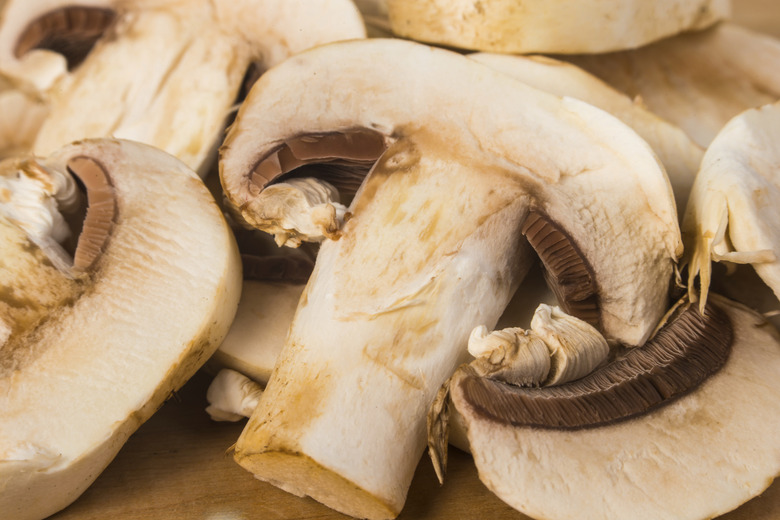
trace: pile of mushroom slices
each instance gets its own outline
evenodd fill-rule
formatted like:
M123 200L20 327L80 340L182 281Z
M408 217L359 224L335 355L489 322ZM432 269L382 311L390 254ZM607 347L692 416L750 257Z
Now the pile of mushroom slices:
M8 159L0 164L0 243L2 247L0 289L0 510L4 519L39 519L57 512L75 500L107 466L130 435L213 354L227 332L235 312L241 288L241 263L233 235L214 199L196 173L165 152L136 142L107 140L86 140L66 147L45 158Z
M365 26L356 7L348 0L275 1L269 0L98 0L75 2L69 0L7 0L0 10L0 73L33 85L49 110L27 148L43 156L79 138L110 136L144 142L171 153L203 176L213 167L227 120L243 93L260 73L294 53L326 42L366 37ZM30 115L20 112L20 121L29 126ZM13 114L3 111L6 122Z

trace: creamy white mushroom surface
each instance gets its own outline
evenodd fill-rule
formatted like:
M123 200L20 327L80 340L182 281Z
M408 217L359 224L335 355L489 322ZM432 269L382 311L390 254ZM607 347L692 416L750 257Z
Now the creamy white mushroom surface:
M3 169L4 176L29 177L57 187L57 178L74 176L85 189L88 204L81 216L84 225L72 229L78 239L68 265L55 265L15 217L0 215L4 268L0 270L0 480L0 510L4 519L34 519L49 516L75 500L110 462L127 439L148 417L205 362L223 339L234 316L240 292L241 266L233 235L211 195L194 172L172 156L143 144L114 140L86 140L64 148L46 158L16 162ZM15 191L18 185L7 181L2 192Z
M424 2L413 0L386 0L391 28L396 35L415 40L466 49L510 53L601 53L621 49L630 49L685 31L705 28L729 16L731 4L729 0L657 0L650 2L642 0L561 0L553 2L542 0L483 0L479 2L464 0L435 0Z

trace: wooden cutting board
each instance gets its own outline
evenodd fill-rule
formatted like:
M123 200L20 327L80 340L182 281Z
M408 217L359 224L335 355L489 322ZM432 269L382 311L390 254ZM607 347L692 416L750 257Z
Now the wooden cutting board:
M213 423L205 413L205 393L211 376L200 372L150 420L133 435L114 461L80 499L53 518L64 520L112 519L117 520L151 519L224 520L254 519L273 520L319 520L348 518L309 499L298 498L257 480L232 461L229 451L242 429L243 423ZM481 484L470 456L453 448L446 483L440 487L427 457L423 457L411 487L407 504L399 520L473 519L522 520L528 518L504 504ZM734 0L734 18L738 22L780 37L780 0ZM731 513L723 516L721 520L775 520L780 518L780 482L776 482L763 494Z

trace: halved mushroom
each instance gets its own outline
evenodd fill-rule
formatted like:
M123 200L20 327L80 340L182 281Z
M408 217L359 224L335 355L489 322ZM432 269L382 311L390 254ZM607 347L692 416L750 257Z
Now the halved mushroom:
M640 102L633 100L582 69L566 62L543 56L526 56L486 53L474 53L468 57L510 75L532 86L559 96L569 96L587 102L612 114L633 128L657 153L666 170L673 188L677 208L680 213L685 208L695 176L700 164L704 151L689 138L685 132L651 112Z
M730 121L715 138L705 154L700 171L696 179L684 219L685 240L689 244L686 254L686 262L689 267L689 288L694 292L696 276L700 276L701 305L705 305L711 281L712 261L736 264L751 264L762 280L780 297L780 209L776 203L780 198L780 151L776 148L780 136L780 102L757 109L747 110Z
M47 91L52 109L38 136L33 151L44 155L79 138L111 136L145 142L173 154L198 171L219 142L224 126L252 66L257 73L306 48L330 41L365 37L365 28L357 8L348 0L287 1L243 0L152 2L145 0L91 0L87 2L9 0L0 18L0 69L16 75L31 75L25 64L36 56L49 57L54 50L67 69Z
M683 305L652 340L582 379L561 386L542 388L522 388L477 375L468 365L458 370L450 382L452 402L467 426L469 443L482 482L510 506L534 518L600 520L610 518L696 520L712 518L731 510L762 492L780 472L780 398L780 334L759 315L743 306L712 294L703 315L691 304Z
M365 40L323 46L293 57L266 73L252 89L223 145L220 169L227 198L247 222L293 237L302 233L286 226L285 201L293 187L287 179L303 177L337 187L348 209L343 224L322 242L313 273L302 296L284 348L264 394L235 447L235 459L254 475L294 493L309 495L342 512L364 518L392 518L401 510L411 478L425 445L425 413L438 388L464 358L468 335L476 324L494 325L538 251L565 309L594 323L609 339L641 345L665 310L671 275L681 244L669 182L648 145L616 118L580 101L553 97L455 53L400 40ZM317 207L335 216L337 200L321 200ZM281 200L268 196L268 187L287 185L274 191Z
M73 266L64 271L55 267L37 243L42 242L16 225L30 219L9 216L3 209L2 228L15 239L3 241L2 289L0 293L0 329L5 328L0 349L0 509L8 519L43 518L67 506L85 490L114 457L130 434L201 366L221 342L234 315L240 291L241 267L233 236L214 200L194 172L173 157L145 145L115 140L88 140L66 147L46 159L17 163L11 180L26 178L58 196L60 190L50 190L57 177L75 176L85 188L89 205L73 256Z
M651 2L636 0L587 1L575 0L550 2L543 0L484 0L477 2L462 0L439 0L424 2L412 0L387 0L391 28L397 35L417 40L466 49L510 53L594 53L633 48L685 31L705 28L730 15L730 0L658 0Z
M683 34L639 49L600 55L568 56L564 58L589 71L631 97L639 99L653 112L683 129L700 145L706 148L714 137L729 120L745 110L775 102L780 96L780 41L767 35L757 33L729 23L723 23L705 31Z

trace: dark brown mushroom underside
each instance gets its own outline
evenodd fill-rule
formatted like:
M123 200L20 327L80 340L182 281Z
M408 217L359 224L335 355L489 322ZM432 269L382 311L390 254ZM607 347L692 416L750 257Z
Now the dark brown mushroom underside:
M257 163L250 174L250 180L257 187L261 189L271 182L280 182L291 177L315 177L330 183L339 191L343 202L354 196L370 169L386 148L384 136L377 132L365 129L353 129L343 131L320 134L305 134L286 140L283 145Z
M117 215L117 205L113 186L105 168L92 158L81 156L70 159L67 166L70 173L79 178L85 187L87 193L88 207L74 256L74 271L81 272L88 270L95 262L106 246Z
M542 261L548 285L555 294L560 306L565 312L582 320L600 329L601 322L598 295L598 288L593 271L586 259L566 231L542 212L531 211L524 223L521 230Z
M36 49L46 49L62 54L66 59L69 71L73 69L83 62L95 44L114 22L116 18L116 12L110 9L96 7L78 6L60 8L49 12L30 23L21 34L14 50L15 55L18 59L31 50Z
M690 305L673 321L660 330L658 334L644 346L630 350L627 354L584 378L564 385L544 388L520 388L490 379L468 375L459 381L464 398L473 408L476 414L489 420L507 425L570 430L594 427L632 418L669 403L694 389L722 367L728 359L733 338L733 331L729 317L714 304L708 303L703 316L696 305Z

